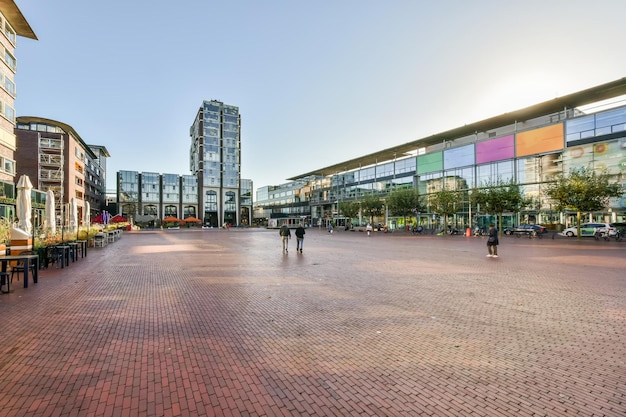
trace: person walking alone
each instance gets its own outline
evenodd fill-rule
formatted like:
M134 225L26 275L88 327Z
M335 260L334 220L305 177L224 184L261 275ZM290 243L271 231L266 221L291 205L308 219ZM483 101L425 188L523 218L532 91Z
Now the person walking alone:
M296 251L302 253L303 251L303 246L304 236L306 232L301 222L296 229L295 231L295 235L297 239L297 247Z
M487 257L493 257L498 258L497 247L499 243L498 236L498 231L493 224L491 224L488 231L487 236L488 234L487 244L488 252Z
M288 252L288 244L290 237L291 239L291 234L290 230L286 224L283 224L280 229L279 232L280 237L281 235L283 253L287 254Z

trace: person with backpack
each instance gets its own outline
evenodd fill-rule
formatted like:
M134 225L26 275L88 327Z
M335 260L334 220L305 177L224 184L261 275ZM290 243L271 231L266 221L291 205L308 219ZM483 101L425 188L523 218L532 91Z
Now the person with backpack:
M297 247L296 251L302 253L303 249L303 242L304 238L305 230L301 222L296 229L295 231L295 235L297 239Z
M290 237L291 239L291 234L290 230L286 224L283 224L279 230L279 234L281 237L282 243L283 253L288 253L288 244Z
M497 249L499 242L498 235L498 231L493 224L489 226L488 233L487 245L488 251L487 257L493 257L498 258L498 253Z

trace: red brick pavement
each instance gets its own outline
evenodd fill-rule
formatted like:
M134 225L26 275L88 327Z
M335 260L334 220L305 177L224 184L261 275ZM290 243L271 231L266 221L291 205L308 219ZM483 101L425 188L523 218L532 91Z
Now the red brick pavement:
M303 254L295 254L295 239L290 243L291 253L283 255L276 230L229 230L129 232L108 247L89 250L88 256L65 269L42 270L39 283L0 296L0 416L599 416L626 416L626 243L565 240L503 238L498 259L486 258L485 242L480 238L366 234L338 231L332 235L312 229L307 232Z

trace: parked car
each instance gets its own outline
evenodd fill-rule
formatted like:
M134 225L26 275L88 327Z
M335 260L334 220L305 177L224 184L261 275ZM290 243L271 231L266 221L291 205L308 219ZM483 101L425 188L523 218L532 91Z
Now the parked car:
M534 232L538 234L543 233L547 233L548 231L546 227L540 225L530 224L526 224L528 225L523 225L508 227L503 230L504 235L523 234L529 234Z
M609 237L613 237L619 233L622 237L626 236L626 223L622 222L617 222L619 223L612 223L611 225L615 229L609 232Z
M605 223L585 223L581 225L581 233L580 231L582 237L589 236L594 237L598 232L600 237L607 235L612 236L616 233L616 229L613 224ZM572 226L574 227L567 228L563 230L562 235L570 237L573 237L577 235L577 226Z

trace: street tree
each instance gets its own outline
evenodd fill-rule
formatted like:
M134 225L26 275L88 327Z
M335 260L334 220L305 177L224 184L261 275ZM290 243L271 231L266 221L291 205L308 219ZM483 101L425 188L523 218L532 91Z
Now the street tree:
M384 205L383 201L377 196L373 195L367 195L362 199L360 200L361 208L363 214L370 218L370 223L373 223L373 218L383 215L384 211L383 212Z
M406 218L414 216L416 212L424 211L424 206L417 190L413 188L406 188L391 192L386 198L386 204L391 214L395 216L401 216L404 218L404 222L406 225Z
M502 221L503 213L508 212L517 213L530 204L531 200L525 198L519 185L512 179L506 182L499 179L496 181L490 181L483 184L481 188L473 188L471 195L470 200L473 205L479 206L481 211L498 216L498 231L502 232Z
M565 209L575 211L577 215L577 236L580 237L581 213L587 213L604 209L608 204L610 198L616 198L620 197L624 194L624 190L620 184L610 182L610 176L605 172L597 173L593 170L585 168L571 170L568 174L560 173L556 175L554 181L548 184L546 194L553 200L556 205L557 210L561 211Z
M430 195L428 199L429 206L433 212L441 216L444 216L444 228L448 223L448 217L454 215L462 205L463 201L463 197L462 193L455 191L443 189Z
M360 209L360 203L357 201L341 201L339 204L339 209L341 214L351 220L359 215Z

